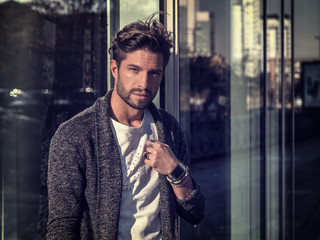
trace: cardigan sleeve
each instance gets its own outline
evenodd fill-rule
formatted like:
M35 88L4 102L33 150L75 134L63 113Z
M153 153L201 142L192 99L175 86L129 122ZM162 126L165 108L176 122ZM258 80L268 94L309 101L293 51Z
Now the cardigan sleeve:
M77 149L77 142L79 139L73 135L72 127L65 126L60 127L52 139L50 147L48 169L48 190L49 212L49 216L47 228L47 239L80 239L80 228L83 211L85 205L84 196L85 182L83 161L81 157L79 149Z
M184 199L176 199L176 203L177 212L180 217L193 224L199 224L204 217L205 211L205 203L206 201L205 196L200 187L192 177L193 186L193 190L190 196ZM181 128L177 126L179 138L179 147L178 145L179 150L178 159L183 162L190 167L189 156L186 141L183 133Z

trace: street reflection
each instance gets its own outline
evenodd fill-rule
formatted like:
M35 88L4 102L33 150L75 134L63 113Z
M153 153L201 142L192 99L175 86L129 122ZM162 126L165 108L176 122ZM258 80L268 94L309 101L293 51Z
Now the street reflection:
M48 151L51 138L59 125L93 103L95 99L106 91L106 41L107 37L106 10L107 1L39 1L35 0L22 3L14 1L0 2L0 31L3 35L0 39L0 133L2 160L2 176L1 180L2 190L2 236L6 239L45 239L48 210L47 205L47 189L46 184Z

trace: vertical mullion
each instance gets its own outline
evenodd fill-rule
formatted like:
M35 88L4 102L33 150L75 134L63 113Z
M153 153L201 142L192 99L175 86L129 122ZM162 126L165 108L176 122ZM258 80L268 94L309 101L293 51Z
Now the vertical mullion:
M112 39L115 34L119 29L120 23L120 5L119 1L113 0L107 0L107 40L108 48L107 46L108 50L111 44L112 40ZM107 69L107 80L108 78L107 85L107 90L109 90L113 88L114 87L114 83L110 68L108 66ZM111 58L110 54L107 54L107 63L110 63L111 59Z
M262 125L263 133L261 141L262 142L261 147L261 154L262 158L261 159L261 192L261 240L267 239L267 216L266 207L267 202L266 200L267 196L266 191L267 184L266 163L268 158L267 149L267 133L268 125L267 116L268 112L267 111L268 97L267 90L268 92L267 73L267 0L262 0L263 10L263 74L263 81L262 85L263 91L263 112L261 121Z
M294 232L295 226L295 178L295 95L294 70L295 72L294 65L294 59L295 61L294 52L294 0L291 0L291 54L291 119L292 123L291 130L291 167L291 203L292 201L291 208L292 206L291 213L292 215L291 220L292 218L291 225L291 239L294 240L295 238L295 230Z
M286 193L285 188L285 171L286 167L285 154L285 108L286 110L285 103L285 86L284 82L285 76L285 62L284 47L285 49L284 42L284 10L285 12L284 0L281 0L281 17L280 24L281 28L280 32L281 40L280 38L281 46L281 87L280 85L281 91L281 146L280 169L279 173L281 174L280 179L280 210L280 214L279 212L280 218L280 239L285 239L286 228L285 219L285 203L286 199L285 194Z
M166 96L165 89L166 89L165 78L163 78L161 82L159 91L160 97L160 108L165 109L166 109L166 105L165 96ZM159 0L159 10L165 12L165 1L167 0ZM160 22L163 24L165 24L165 14L160 14L159 17Z
M111 32L111 0L107 0L107 49L109 49L111 43L110 41L111 37L110 37L112 33ZM111 85L111 72L109 67L107 67L107 90L110 90L112 86ZM111 59L110 54L107 54L107 63L109 63Z
M166 68L166 72L165 95L165 104L166 110L176 118L179 123L179 112L180 108L179 99L179 47L179 33L178 28L179 10L178 12L179 4L179 0L166 0L164 8L165 12L169 14L165 16L165 24L168 30L173 32L174 47L170 59Z
M165 15L163 20L167 29L173 32L173 51L169 60L168 64L166 68L165 81L166 81L163 86L164 88L164 104L162 99L161 101L162 105L165 105L165 109L175 117L178 122L180 122L180 90L179 68L180 70L179 61L179 31L178 27L179 15L179 0L163 0L163 2L160 1L160 7L163 7L163 10L169 15ZM178 239L180 239L180 223L181 225L180 217L178 217Z
M1 198L1 207L0 211L1 215L1 221L0 238L1 240L4 239L4 206L5 206L4 202L5 198L4 197L5 190L4 181L5 175L4 166L5 168L4 160L2 160L1 163L1 194L0 192Z

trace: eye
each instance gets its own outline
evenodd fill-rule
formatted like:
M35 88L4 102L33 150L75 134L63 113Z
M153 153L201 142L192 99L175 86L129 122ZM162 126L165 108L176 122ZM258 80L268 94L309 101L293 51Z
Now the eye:
M132 67L130 68L129 69L129 70L135 73L136 73L140 70L137 68Z
M151 74L153 77L157 77L161 76L161 72L159 71L154 71L156 72L151 72Z

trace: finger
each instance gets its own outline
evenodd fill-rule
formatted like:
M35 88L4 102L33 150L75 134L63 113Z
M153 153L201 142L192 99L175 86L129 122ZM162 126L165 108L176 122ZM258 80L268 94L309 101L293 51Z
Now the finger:
M154 162L148 158L145 158L144 161L145 164L153 168L155 167ZM150 155L149 153L148 155Z
M170 148L168 144L164 143L162 143L165 147L169 147Z
M152 148L154 147L154 143L157 141L150 139L146 141L146 145Z
M155 149L156 148L152 147L147 146L145 149L145 152L150 152L151 153L155 151Z
M150 156L151 152L145 152L143 155L145 159L150 160L149 158L149 154Z

